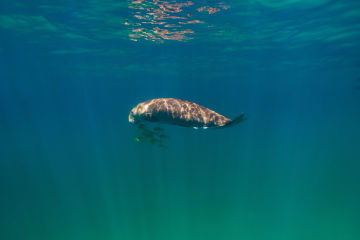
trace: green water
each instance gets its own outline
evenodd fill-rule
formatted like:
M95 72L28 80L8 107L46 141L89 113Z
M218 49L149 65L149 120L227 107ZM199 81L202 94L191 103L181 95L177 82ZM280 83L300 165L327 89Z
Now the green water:
M43 239L48 240L80 239L129 240L240 240L302 240L306 239L343 240L360 240L360 90L360 5L359 1L300 0L192 1L67 1L33 0L25 2L4 0L0 4L0 239L9 240ZM248 120L231 128L205 131L179 127L163 126L168 136L167 150L134 141L139 132L127 121L130 110L140 102L159 97L172 97L196 102L230 118L245 112Z

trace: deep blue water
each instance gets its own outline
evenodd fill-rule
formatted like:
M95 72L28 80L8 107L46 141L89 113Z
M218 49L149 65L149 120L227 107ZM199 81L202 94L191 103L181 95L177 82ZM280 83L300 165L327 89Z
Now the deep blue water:
M0 6L0 239L19 239L130 239L158 240L187 239L252 239L323 239L360 240L360 60L360 1L301 0L187 1L66 1L34 0L26 2L3 0ZM231 128L207 131L165 126L168 136L167 149L135 142L138 132L128 121L128 113L137 103L159 97L180 98L198 103L230 118L245 112L248 120Z

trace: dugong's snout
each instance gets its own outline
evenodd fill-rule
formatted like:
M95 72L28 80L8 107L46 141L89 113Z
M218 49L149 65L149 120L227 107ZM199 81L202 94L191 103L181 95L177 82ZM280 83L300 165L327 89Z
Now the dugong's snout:
M129 123L134 124L135 124L135 115L134 110L131 110L131 111L128 118L129 119Z

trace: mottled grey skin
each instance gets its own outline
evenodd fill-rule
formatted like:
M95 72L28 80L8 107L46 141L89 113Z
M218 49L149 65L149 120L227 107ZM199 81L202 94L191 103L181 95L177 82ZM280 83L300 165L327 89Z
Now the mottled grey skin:
M186 127L201 128L222 128L231 126L244 120L244 115L243 113L238 117L232 120L221 115L209 109L192 102L170 98L159 98L140 103L132 109L129 115L129 122L135 124L139 124L145 121L164 123Z

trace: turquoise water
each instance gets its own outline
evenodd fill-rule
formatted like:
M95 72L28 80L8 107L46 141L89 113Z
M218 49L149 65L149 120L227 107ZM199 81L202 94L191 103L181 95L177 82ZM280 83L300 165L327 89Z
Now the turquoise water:
M4 0L0 5L0 239L41 239L172 240L299 239L360 240L360 60L360 1L310 0L175 1L140 0L136 1L67 1L33 0L25 2ZM137 103L159 97L180 98L198 103L230 118L245 112L247 121L228 129L205 131L165 126L169 138L166 150L133 141L138 133L128 121L128 113Z

